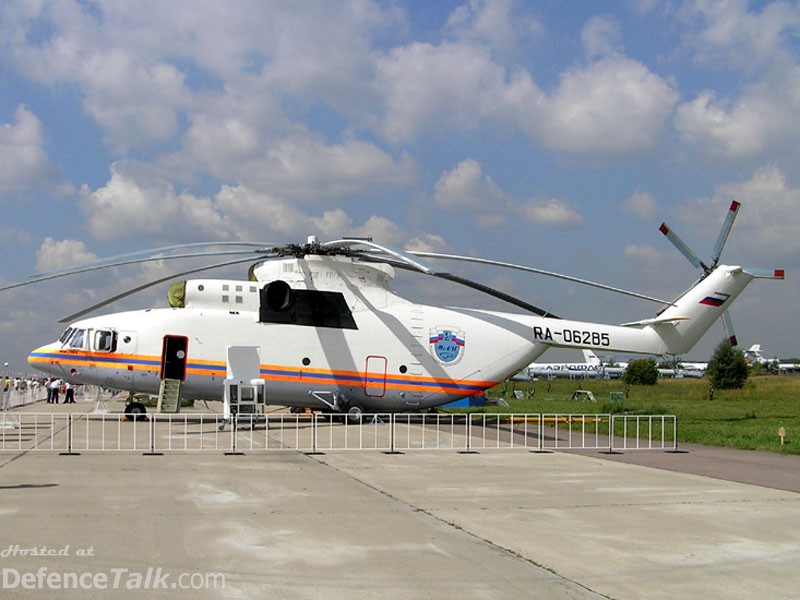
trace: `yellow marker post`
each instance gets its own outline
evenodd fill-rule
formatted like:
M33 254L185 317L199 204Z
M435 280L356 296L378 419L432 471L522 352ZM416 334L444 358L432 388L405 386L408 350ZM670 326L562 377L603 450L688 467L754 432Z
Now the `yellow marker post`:
M785 435L786 437L786 431L785 429L782 425L779 429L778 434L780 438L781 444L782 445L784 445Z

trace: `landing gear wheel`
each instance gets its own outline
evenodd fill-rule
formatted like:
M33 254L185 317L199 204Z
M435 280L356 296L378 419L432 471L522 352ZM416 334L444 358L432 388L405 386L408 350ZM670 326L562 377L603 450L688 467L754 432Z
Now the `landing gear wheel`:
M360 404L356 403L351 403L348 408L346 414L346 422L349 424L360 424L362 420L364 412L363 408Z
M125 411L126 419L130 421L144 421L148 420L146 409L144 405L138 402L131 402L125 407Z

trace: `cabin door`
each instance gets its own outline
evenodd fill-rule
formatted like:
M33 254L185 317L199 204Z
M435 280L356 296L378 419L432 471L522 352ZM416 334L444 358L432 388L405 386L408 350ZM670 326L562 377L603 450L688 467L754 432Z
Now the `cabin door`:
M365 377L365 395L373 397L383 397L386 389L386 375L388 362L386 358L381 356L368 356L366 360Z
M188 338L183 336L174 336L168 335L163 338L160 376L162 380L169 379L184 381L186 376Z

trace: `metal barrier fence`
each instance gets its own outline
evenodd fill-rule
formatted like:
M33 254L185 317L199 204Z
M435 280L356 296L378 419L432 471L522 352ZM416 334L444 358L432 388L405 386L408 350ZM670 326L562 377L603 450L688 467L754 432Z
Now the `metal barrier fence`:
M219 413L150 414L132 421L122 414L6 412L0 424L0 452L45 451L73 454L87 452L139 452L146 453L223 451L227 453L264 452L287 450L315 453L346 450L371 450L389 453L416 450L452 450L464 452L505 449L524 449L532 451L593 449L603 450L677 449L677 420L675 416L559 414L366 414L361 423L332 422L320 415L273 413L226 423Z
M48 390L43 386L38 385L36 386L24 387L20 389L9 388L2 391L2 398L0 398L0 407L11 408L32 404L45 398Z

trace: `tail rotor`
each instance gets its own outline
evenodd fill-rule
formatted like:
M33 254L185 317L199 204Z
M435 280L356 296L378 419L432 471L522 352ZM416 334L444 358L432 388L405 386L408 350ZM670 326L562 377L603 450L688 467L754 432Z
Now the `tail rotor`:
M703 273L700 279L704 278L716 269L720 259L722 251L729 235L741 204L734 200L731 204L716 241L710 263L706 264L666 223L662 223L659 229L667 238L695 268L701 269ZM722 313L723 325L726 335L732 346L737 346L737 340L730 315L727 310Z

